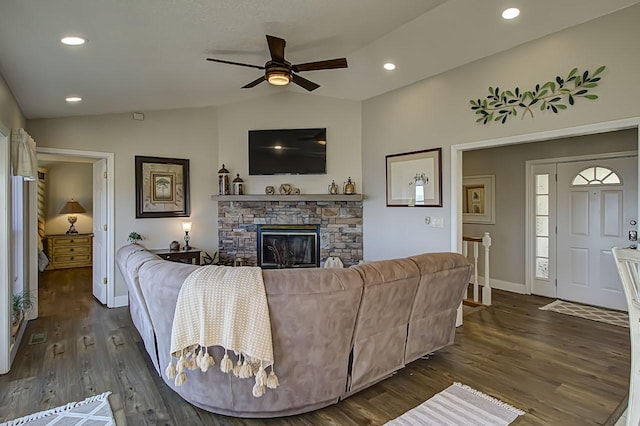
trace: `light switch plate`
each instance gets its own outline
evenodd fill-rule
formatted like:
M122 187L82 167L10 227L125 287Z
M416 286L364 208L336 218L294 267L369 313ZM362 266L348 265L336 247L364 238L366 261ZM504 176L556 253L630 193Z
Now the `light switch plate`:
M432 226L438 228L443 228L444 226L444 218L442 217L433 217L432 220Z

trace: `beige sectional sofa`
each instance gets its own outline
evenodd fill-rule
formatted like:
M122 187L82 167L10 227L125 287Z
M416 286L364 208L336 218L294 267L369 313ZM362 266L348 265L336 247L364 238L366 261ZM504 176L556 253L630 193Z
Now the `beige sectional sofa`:
M401 259L372 262L345 269L298 269L264 270L263 275L270 314L276 372L281 386L259 398L252 397L253 380L238 379L215 368L191 374L186 384L177 388L162 372L168 363L172 322L179 290L184 280L197 266L165 261L136 244L121 247L117 254L118 266L128 285L131 315L155 368L169 386L190 403L209 411L225 415L244 417L277 417L307 412L333 404L387 377L411 361L453 343L455 328L456 312L471 274L471 265L461 255L453 253L428 253ZM211 352L216 360L222 359L222 349L216 348Z

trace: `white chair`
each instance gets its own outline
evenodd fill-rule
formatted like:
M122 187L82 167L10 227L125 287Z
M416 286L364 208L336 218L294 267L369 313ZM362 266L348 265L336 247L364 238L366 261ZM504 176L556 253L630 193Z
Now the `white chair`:
M636 249L626 248L613 248L613 254L623 286L628 306L630 331L631 351L631 366L629 396L627 415L627 426L638 426L640 423L640 276L639 272L640 264L640 251Z

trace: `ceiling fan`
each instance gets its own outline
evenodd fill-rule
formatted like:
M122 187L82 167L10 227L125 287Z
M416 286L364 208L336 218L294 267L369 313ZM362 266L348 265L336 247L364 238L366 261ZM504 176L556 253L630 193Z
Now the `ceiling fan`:
M346 58L333 59L293 65L284 59L284 50L286 43L284 39L268 35L266 35L267 42L271 56L271 60L266 62L264 66L253 65L212 58L205 58L209 61L254 68L265 70L265 75L245 85L241 88L252 88L264 81L268 81L271 85L286 85L292 82L300 86L309 91L317 89L319 85L300 76L296 73L307 71L344 68L348 67Z

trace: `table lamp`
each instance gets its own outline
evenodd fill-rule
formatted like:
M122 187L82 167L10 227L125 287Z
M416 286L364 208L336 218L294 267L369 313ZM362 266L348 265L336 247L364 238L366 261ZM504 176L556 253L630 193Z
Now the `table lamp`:
M190 245L189 247L189 242L190 238L189 233L191 229L192 222L183 222L182 225L183 230L185 233L185 238L184 236L185 243L184 250L187 251L191 249Z
M60 214L69 214L68 219L69 224L70 222L70 228L66 232L66 234L76 234L78 233L74 225L77 221L76 213L86 213L86 210L77 202L72 199L66 203L60 212Z

